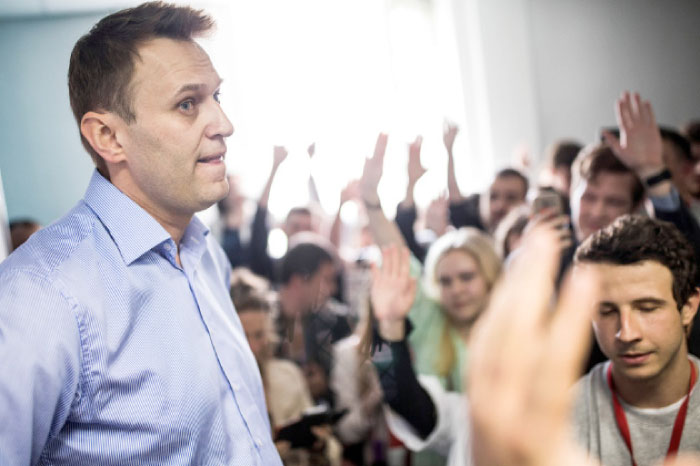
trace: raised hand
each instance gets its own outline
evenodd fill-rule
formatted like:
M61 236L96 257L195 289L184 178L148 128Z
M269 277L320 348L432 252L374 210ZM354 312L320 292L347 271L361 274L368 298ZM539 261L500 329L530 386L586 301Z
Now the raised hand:
M288 155L288 152L285 146L273 146L273 169L277 169L286 159Z
M422 165L420 155L421 157L422 136L418 135L413 142L409 144L408 173L409 184L415 184L427 171Z
M443 141L446 148L448 152L448 154L452 154L453 145L457 134L458 134L459 129L454 123L448 122L445 127L443 134Z
M430 202L426 210L426 227L434 232L438 237L444 234L449 226L449 201L447 195L443 193Z
M407 248L392 245L383 249L381 267L372 266L372 283L370 291L370 297L373 313L379 324L379 333L386 341L398 341L403 339L405 335L405 319L413 305L416 289L416 281L410 274L410 256Z
M365 160L362 176L360 182L361 193L365 201L378 202L377 188L382 176L384 159L388 138L388 134L380 133L376 142L373 156Z
M521 251L507 270L502 281L493 291L488 308L475 330L470 359L469 391L474 459L477 465L547 466L591 464L584 453L573 445L569 421L572 398L571 388L580 373L590 336L590 322L595 306L598 283L586 268L576 268L572 279L565 284L561 297L553 313L551 307L554 288L553 279L558 268L558 251L551 246L558 241L559 231L552 225L542 222L525 237Z
M638 93L625 92L616 102L616 116L618 125L620 129L620 140L606 130L602 133L606 141L620 159L643 179L659 172L665 167L662 156L662 142L660 134L651 104L647 101L641 99Z

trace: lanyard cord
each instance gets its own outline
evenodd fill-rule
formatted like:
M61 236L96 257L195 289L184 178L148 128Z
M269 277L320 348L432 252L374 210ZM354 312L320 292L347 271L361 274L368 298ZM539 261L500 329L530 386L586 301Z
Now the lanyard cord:
M675 455L678 450L684 427L689 401L690 393L697 379L697 374L695 365L689 360L691 371L691 376L687 394L677 414L673 429L670 444L665 458ZM630 431L624 410L617 396L614 382L612 376L612 363L609 364L607 372L607 381L612 394L614 412L618 428L629 451L632 462L632 466L636 466L633 453Z

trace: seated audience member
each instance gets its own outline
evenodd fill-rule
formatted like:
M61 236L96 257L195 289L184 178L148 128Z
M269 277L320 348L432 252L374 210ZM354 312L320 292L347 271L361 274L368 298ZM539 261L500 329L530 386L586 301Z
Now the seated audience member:
M280 262L280 285L276 299L275 331L280 336L276 356L293 360L308 370L314 390L318 397L328 397L328 387L327 383L332 363L332 344L352 333L346 315L339 313L336 306L329 306L328 302L336 287L336 269L333 257L329 251L320 245L309 242L301 242L291 247Z
M484 194L476 193L463 198L457 183L452 147L458 130L456 126L449 126L446 131L444 137L445 146L448 154L448 177L447 181L450 204L449 208L451 224L458 228L464 226L472 226L490 233L494 232L498 224L512 208L525 202L529 186L529 182L526 176L514 168L506 168L497 172L489 188L488 192Z
M610 361L598 364L579 382L574 412L575 431L583 447L606 466L637 464L649 465L679 451L700 451L700 392L693 390L698 377L698 359L688 354L687 337L700 301L700 292L695 281L695 263L693 250L681 233L671 224L639 216L624 216L587 239L576 252L575 269L585 269L599 277L601 286L593 322L596 340Z
M268 412L273 430L273 439L280 428L298 420L306 410L314 406L304 376L299 368L292 362L272 357L272 340L274 336L270 313L270 305L265 296L266 286L262 278L240 271L234 271L232 277L231 296L249 344L261 373ZM276 440L275 444L285 465L340 465L341 448L336 439L331 436L329 424L312 428L313 433L319 438L317 444L310 448L290 448L289 442L284 440Z
M41 225L36 221L29 219L17 219L11 221L9 225L11 244L11 250L13 251L25 242L29 237L40 229Z
M571 172L572 166L578 154L582 148L581 144L573 141L565 140L560 140L553 143L548 149L545 157L547 165L545 175L545 184L551 187L564 196L568 198L571 185Z

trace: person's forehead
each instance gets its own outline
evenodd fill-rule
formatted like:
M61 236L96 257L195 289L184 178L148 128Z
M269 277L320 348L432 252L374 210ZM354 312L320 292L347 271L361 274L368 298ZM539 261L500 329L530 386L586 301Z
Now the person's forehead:
M436 272L440 275L447 273L447 269L456 270L459 272L476 269L477 265L476 261L470 253L462 249L451 249L444 253L440 258L436 264Z
M139 55L135 62L132 84L137 88L142 87L147 92L156 87L168 97L178 91L184 85L200 85L218 87L221 81L206 52L194 41L187 41L164 38L155 38L144 42L137 49Z
M499 191L515 191L519 192L523 191L524 187L524 183L522 179L517 176L513 175L506 175L495 178L491 185L490 189L492 192Z
M632 192L634 179L632 174L628 173L619 173L602 171L592 178L586 181L586 191L594 190L603 194L612 195L629 198L631 200L633 196Z
M598 276L601 285L600 294L600 301L614 302L620 304L627 303L637 300L648 298L667 299L673 299L673 292L672 288L673 278L671 270L657 261L647 260L640 262L624 265L608 263L585 263L576 265L576 269L586 268Z

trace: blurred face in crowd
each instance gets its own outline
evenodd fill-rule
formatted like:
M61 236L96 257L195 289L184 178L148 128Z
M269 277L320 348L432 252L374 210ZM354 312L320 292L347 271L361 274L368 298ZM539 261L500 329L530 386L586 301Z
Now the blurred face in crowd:
M589 180L582 180L574 187L571 197L572 223L578 242L582 241L593 233L613 222L616 218L622 215L632 213L635 207L633 203L633 193L635 178L631 173L600 172L593 178Z
M484 306L488 295L488 285L479 265L472 255L463 250L455 249L446 252L436 265L436 278L440 293L440 301L450 320L457 325L469 324L477 318Z
M305 280L302 279L302 285L304 292L306 308L310 311L318 309L324 305L337 290L336 275L335 265L331 262L322 262L315 274Z
M290 212L285 221L284 230L288 237L290 237L297 233L302 232L313 231L313 226L312 217L309 213L301 212Z
M239 310L238 314L250 347L259 365L263 365L268 356L270 326L268 313L263 310L251 309Z
M489 189L488 198L488 217L487 221L489 229L494 229L511 209L523 203L527 194L525 186L522 180L516 176L500 176L495 179Z
M663 155L665 163L672 175L672 181L682 195L687 195L696 198L700 198L700 157L693 160L689 160L685 157L680 148L668 140L663 140Z
M219 104L219 88L221 81L207 54L194 42L158 38L147 41L138 48L140 59L135 60L134 73L131 83L135 120L129 123L122 120L113 130L122 150L124 160L109 166L110 177L119 188L157 218L188 218L194 213L204 209L226 196L229 189L224 161L226 151L225 138L233 133L233 128Z
M598 308L593 320L593 326L596 338L603 352L612 362L613 371L616 381L638 381L663 380L666 374L676 373L679 365L687 365L686 329L692 321L698 305L698 295L693 295L680 311L674 298L672 289L673 279L671 270L656 261L644 261L630 265L588 263L576 266L590 268L599 276L602 287Z

